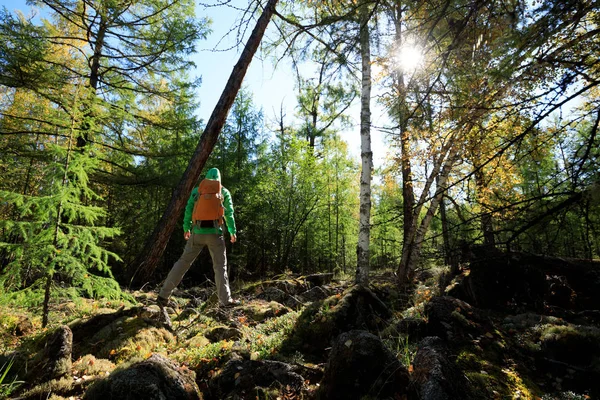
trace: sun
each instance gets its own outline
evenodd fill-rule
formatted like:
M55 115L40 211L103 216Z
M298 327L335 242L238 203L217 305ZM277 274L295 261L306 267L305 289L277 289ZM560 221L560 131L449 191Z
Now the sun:
M423 62L423 53L421 48L413 44L409 44L407 43L398 49L394 57L397 66L405 72L412 72L419 68Z

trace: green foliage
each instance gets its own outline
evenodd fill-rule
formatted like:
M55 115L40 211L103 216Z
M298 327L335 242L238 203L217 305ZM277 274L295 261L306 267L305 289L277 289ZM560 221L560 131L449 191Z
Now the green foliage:
M89 200L108 213L102 217L109 227L122 226L125 235L107 246L126 261L132 257L156 222L155 215L161 212L185 166L186 157L195 147L197 123L194 111L193 89L196 83L186 73L193 64L189 57L197 41L207 34L208 20L194 16L194 3L187 0L170 3L162 1L145 1L129 4L97 2L82 8L80 4L51 0L34 3L41 7L49 7L48 18L37 27L36 22L14 17L5 10L0 15L0 34L2 38L0 62L0 114L2 130L0 163L4 175L0 189L28 195L48 185L49 179L40 172L52 156L47 146L64 140L71 128L78 147L86 145L86 151L96 144L93 150L96 163L85 172L93 177L89 188L103 197ZM78 104L74 106L71 101L75 92L80 94ZM97 228L94 237L107 236ZM78 235L77 229L71 227L70 235ZM5 220L15 220L11 214Z
M513 367L502 368L498 364L502 357L500 349L495 352L489 351L482 353L480 350L473 352L469 350L464 350L459 353L456 361L458 365L463 371L473 385L474 393L496 393L503 397L511 397L517 392L522 398L531 399L540 398L542 392L539 387L522 373Z
M211 343L198 347L194 347L188 348L174 354L174 358L181 363L185 363L195 368L199 368L200 366L211 367L218 363L219 359L230 353L233 345L233 342L225 340L220 342Z
M207 166L218 166L222 172L224 185L231 191L234 200L236 223L240 240L229 257L233 265L243 265L248 271L280 274L287 270L308 272L333 269L337 265L351 264L354 236L353 207L356 203L352 183L355 178L354 164L349 158L347 149L338 136L328 131L327 135L322 136L318 148L319 154L300 133L291 128L283 128L283 132L269 134L264 131L262 113L256 110L251 95L244 88L238 95L223 131Z
M24 87L35 88L50 84L52 80L57 78L56 73L57 68L45 63L44 59L49 51L48 33L44 26L36 26L20 14L16 17L11 15L4 6L0 11L0 58L0 85L12 88Z
M408 368L412 365L412 362L416 354L417 348L416 344L410 344L408 336L402 339L399 335L396 345L396 353L404 366Z
M316 66L315 76L307 78L298 77L298 86L299 90L298 99L298 116L301 122L299 134L305 137L310 147L315 149L319 144L325 145L324 141L331 137L338 129L350 126L350 118L345 112L357 96L357 90L355 85L349 85L339 79L341 76L340 71L334 72L338 67L336 58L330 49L323 49L315 48L312 53L311 57Z
M104 359L99 359L94 356L90 354L87 354L82 357L74 362L73 365L75 376L82 376L86 375L91 376L98 376L103 377L114 370L115 366L111 361Z
M350 218L350 209L340 207L344 200L351 202L352 188L350 184L349 162L343 159L343 153L335 147L321 159L315 159L307 142L297 137L294 132L280 134L269 150L261 157L259 169L262 179L249 195L254 211L259 218L251 228L258 243L263 243L263 254L255 254L274 267L275 273L283 273L286 267L293 271L308 272L324 269L318 266L324 264L330 271L342 259L340 246L343 240L350 242L344 235L348 236L349 225L343 228Z
M252 359L260 359L271 358L275 354L279 353L281 347L284 341L288 338L295 327L296 322L300 314L299 312L289 312L279 317L270 319L265 322L254 327L246 326L244 330L246 336L249 340L248 350Z
M393 171L386 171L383 175L383 182L379 185L373 185L374 201L371 236L371 247L370 251L371 259L371 266L374 268L393 268L399 263L402 239L401 220L402 222L402 200L401 189L394 175Z
M437 186L436 174L448 178L444 197L445 219L434 213L420 244L430 260L452 255L456 264L463 244L483 242L488 229L499 245L544 254L597 258L600 254L599 156L597 66L597 11L590 2L573 9L558 1L517 4L482 3L470 10L459 0L441 8L430 2L380 4L373 12L374 79L383 91L379 99L393 122L389 127L391 156L374 184L370 252L375 268L394 268L401 259L405 230L402 160L412 165L412 189L426 207L414 206L416 221L423 221ZM42 23L1 10L0 23L0 298L32 306L42 304L47 276L53 276L52 300L76 296L117 298L120 294L112 276L126 276L123 266L136 258L149 233L155 228L198 141L201 125L196 116L195 84L188 76L194 43L208 34L208 21L193 14L193 1L143 1L130 5L113 2L95 2L84 9L69 1L35 1L53 10ZM278 37L297 63L307 62L309 68L299 68L296 118L270 124L247 88L240 91L207 166L218 166L233 196L240 241L227 252L232 269L259 275L329 271L346 274L356 259L359 167L341 137L351 127L348 109L356 94L357 38L356 5L339 2L283 2L278 10L291 21L314 27L309 39L291 23L280 27L285 36L296 38L293 46ZM395 55L400 46L414 38L428 49L422 69L400 73ZM169 267L180 254L183 238L174 234L165 254L164 263ZM552 211L576 194L582 197L570 206ZM403 27L399 36L385 32L382 27ZM564 107L561 102L581 88L582 93ZM86 142L84 147L68 147L69 138ZM551 110L565 111L550 121ZM401 137L407 137L407 147L402 149ZM86 30L72 21L84 21Z
M9 374L14 362L14 359L11 360L3 364L0 368L0 396L8 396L18 388L23 382L15 380L16 378L9 382Z
M52 161L46 165L43 173L45 184L36 195L26 195L2 190L2 197L6 199L4 207L12 210L13 219L0 219L0 228L6 233L0 245L9 261L0 276L0 285L4 296L18 303L33 306L40 305L48 276L61 281L62 290L57 291L62 295L121 298L120 286L113 280L109 264L110 258L119 260L118 256L102 247L101 242L119 234L119 229L99 226L105 216L104 209L93 204L100 198L90 187L87 173L99 163L91 148L89 153L73 152L70 139L61 144L50 144L47 151ZM74 294L67 288L78 288Z
M340 317L336 313L336 307L339 307L342 298L339 294L328 298L324 300L311 303L308 307L304 308L298 317L295 326L288 338L282 345L282 354L294 355L296 351L301 351L307 356L313 356L323 351L339 332L337 332L337 325Z

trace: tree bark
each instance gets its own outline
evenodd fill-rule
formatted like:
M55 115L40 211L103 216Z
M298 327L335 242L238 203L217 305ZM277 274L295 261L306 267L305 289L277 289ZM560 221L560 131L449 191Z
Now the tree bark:
M440 214L442 229L443 247L444 259L446 265L450 265L453 273L457 271L457 266L455 266L452 248L450 243L449 226L446 210L446 205L444 200L444 196L442 196L439 206Z
M105 16L101 15L100 18L98 32L97 31L94 47L94 52L90 60L90 72L89 83L93 96L87 98L86 110L80 133L77 139L77 147L82 147L86 146L89 140L89 134L92 128L90 122L94 117L93 105L95 97L97 93L100 76L100 61L105 42L106 32L108 28Z
M132 266L136 268L131 274L130 285L140 286L149 279L159 262L177 223L178 218L186 203L188 197L217 141L219 135L225 123L229 111L236 97L251 61L260 43L277 4L277 0L269 0L255 26L237 63L234 67L219 100L212 113L189 164L173 194L169 204L151 236L147 241L143 250Z
M474 173L476 189L478 193L478 200L482 209L481 222L481 228L484 241L484 245L492 249L496 247L493 223L493 218L489 208L485 203L485 199L483 194L487 186L483 170L481 167L477 166Z
M436 191L423 218L419 223L416 217L409 232L409 236L403 250L399 267L397 271L397 278L400 285L404 285L411 280L420 256L421 251L427 231L447 188L447 181L453 166L457 160L459 153L459 147L455 145L447 147L436 161L433 169L425 185L425 189L417 203L417 210L414 215L419 215L422 208L427 201L429 190L434 179L436 180ZM448 143L454 143L451 139Z
M409 114L406 103L406 88L404 74L403 70L400 68L395 71L395 84L397 99L396 117L398 121L401 155L402 188L403 208L403 240L402 253L410 251L410 238L416 222L415 207L415 197L413 183L413 178L410 149L410 139L408 129L408 122ZM395 41L397 47L401 47L403 43L403 30L402 26L403 12L403 8L399 5L391 10L393 20L395 29Z
M359 234L357 248L357 260L356 283L364 286L368 285L369 263L370 223L371 197L371 184L373 163L371 147L370 126L371 71L370 62L370 36L368 24L370 15L367 6L365 5L360 8L360 48L362 63L361 117L361 127L360 131L361 141L361 157L362 165L360 185L359 228Z

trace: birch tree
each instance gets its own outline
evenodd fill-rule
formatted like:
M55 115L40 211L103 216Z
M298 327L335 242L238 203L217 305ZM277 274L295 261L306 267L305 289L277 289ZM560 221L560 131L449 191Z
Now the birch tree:
M369 249L370 243L371 195L371 185L373 169L373 157L371 149L371 136L370 132L371 124L371 59L369 23L371 14L369 4L363 4L359 11L359 23L361 70L361 108L360 121L361 165L359 211L359 233L357 247L357 261L356 282L360 285L367 285L369 281L370 259L370 253Z

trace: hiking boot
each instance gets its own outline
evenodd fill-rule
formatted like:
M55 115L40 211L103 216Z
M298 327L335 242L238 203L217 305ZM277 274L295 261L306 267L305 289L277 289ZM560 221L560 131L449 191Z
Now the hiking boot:
M162 297L158 296L156 300L156 304L161 308L168 307L172 307L173 305L171 301Z
M231 299L229 302L224 305L222 307L229 308L241 305L241 301L237 299Z

